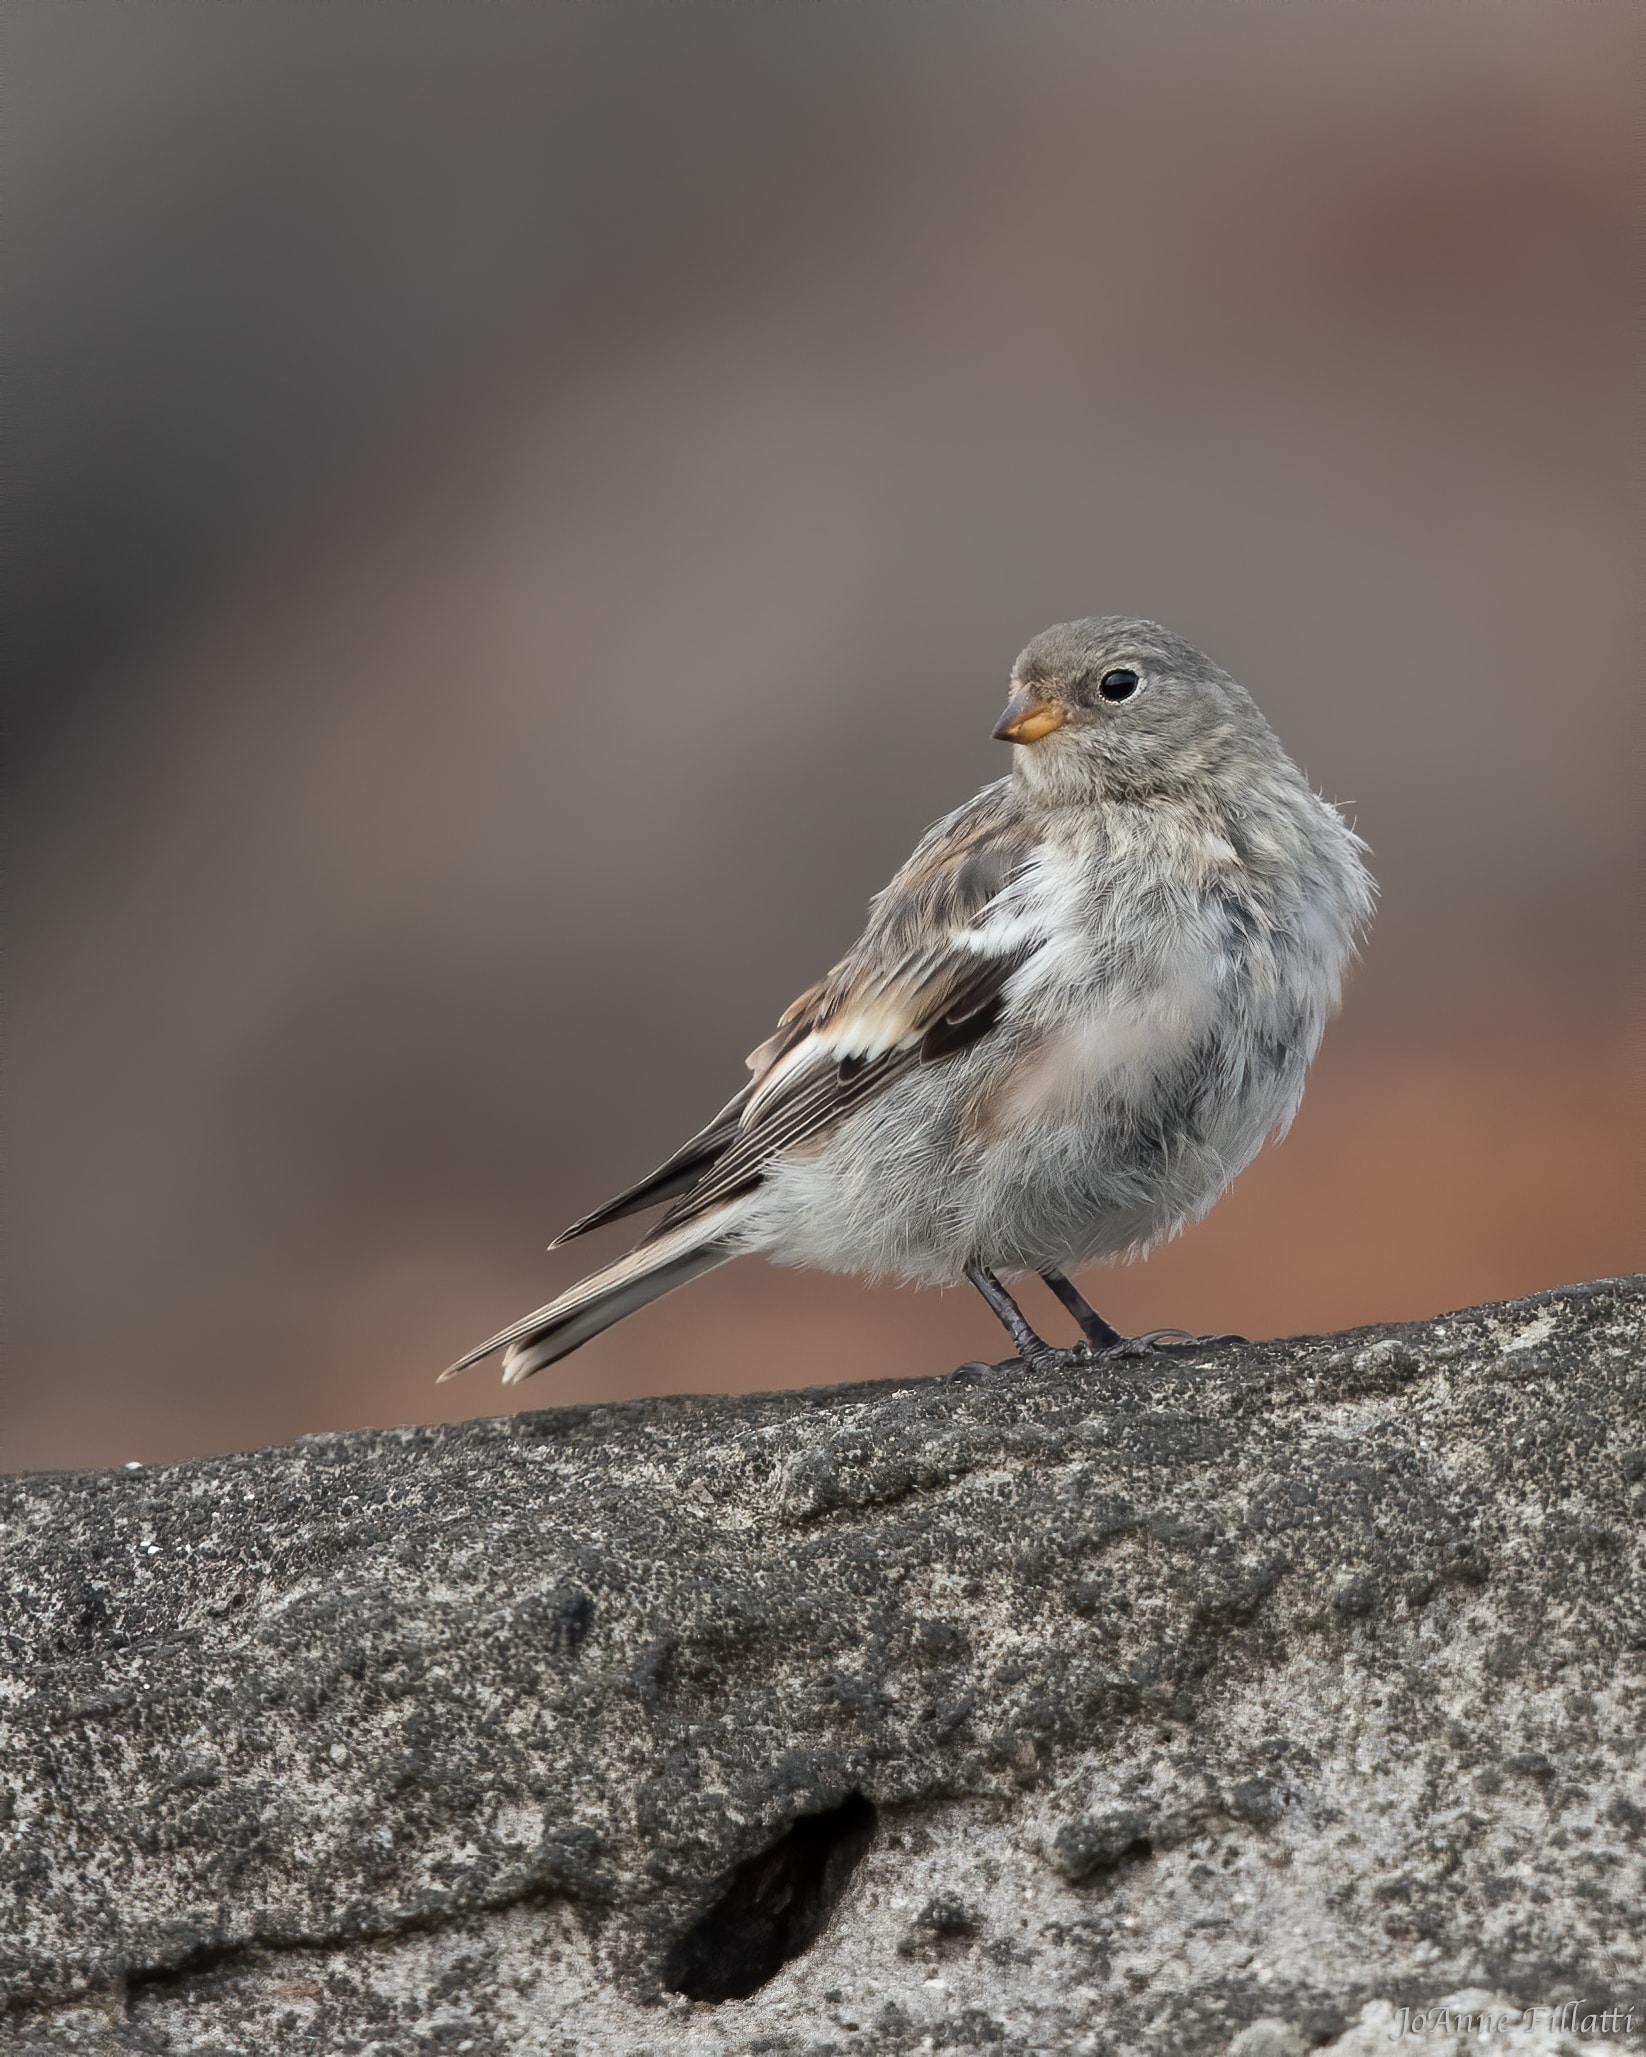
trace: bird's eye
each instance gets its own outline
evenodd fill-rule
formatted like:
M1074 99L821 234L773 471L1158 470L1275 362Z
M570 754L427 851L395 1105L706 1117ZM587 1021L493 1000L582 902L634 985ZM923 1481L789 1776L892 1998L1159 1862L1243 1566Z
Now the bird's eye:
M1134 696L1140 686L1140 678L1135 670L1125 667L1108 670L1100 679L1098 689L1102 699L1111 702L1122 702Z

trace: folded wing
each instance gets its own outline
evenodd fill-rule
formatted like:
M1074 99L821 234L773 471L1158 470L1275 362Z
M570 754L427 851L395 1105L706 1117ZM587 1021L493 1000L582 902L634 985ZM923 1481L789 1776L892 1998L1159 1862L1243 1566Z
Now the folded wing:
M662 1237L757 1184L774 1156L824 1135L913 1067L941 1061L976 1043L993 1028L1004 1006L1008 983L1044 940L1023 916L1014 888L1032 864L1037 846L1008 783L1000 782L934 827L873 905L864 935L832 972L789 1007L774 1035L750 1055L751 1082L703 1132L648 1178L568 1231L569 1235L667 1197L674 1201L646 1240Z

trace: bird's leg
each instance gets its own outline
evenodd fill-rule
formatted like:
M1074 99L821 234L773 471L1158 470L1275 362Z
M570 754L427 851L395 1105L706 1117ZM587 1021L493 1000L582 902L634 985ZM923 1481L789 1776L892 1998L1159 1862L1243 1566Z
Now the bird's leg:
M1122 1344L1126 1338L1096 1311L1067 1277L1057 1270L1045 1270L1039 1276L1075 1320L1087 1342L1096 1350L1110 1350Z
M1196 1337L1181 1329L1162 1328L1131 1339L1123 1335L1097 1313L1073 1284L1060 1272L1049 1270L1039 1275L1076 1321L1093 1350L1120 1356L1145 1356L1160 1348L1205 1348L1216 1344L1243 1343L1246 1338L1230 1335Z
M1109 1357L1147 1357L1162 1349L1172 1351L1246 1341L1238 1336L1194 1337L1181 1330L1163 1329L1129 1339L1102 1319L1067 1278L1055 1270L1039 1274L1080 1326L1087 1341L1066 1352L1041 1339L995 1275L975 1261L967 1264L964 1272L1008 1332L1021 1361L1032 1370L1061 1370L1073 1363L1090 1363L1097 1354Z
M1046 1343L1033 1329L1015 1301L992 1273L975 1261L967 1264L964 1274L981 1294L1009 1334L1021 1361L1032 1370L1061 1369L1068 1361L1068 1354Z

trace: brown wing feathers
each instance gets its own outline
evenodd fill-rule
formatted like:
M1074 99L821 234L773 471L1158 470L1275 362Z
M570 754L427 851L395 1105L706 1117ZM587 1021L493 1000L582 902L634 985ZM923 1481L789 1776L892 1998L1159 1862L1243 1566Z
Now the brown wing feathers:
M921 1038L869 1056L833 1057L823 1050L761 1104L699 1184L682 1194L652 1232L660 1235L758 1182L771 1158L825 1132L884 1090L895 1078L918 1065L940 1061L979 1040L998 1019L1006 983L1033 952L1034 945L1024 944L1009 952L984 956L968 953L958 978L931 982L925 997L940 989L946 996L938 1010L929 1007L916 1016L912 1027L930 1021Z
M569 1228L558 1243L667 1199L674 1201L642 1246L756 1184L772 1157L830 1129L913 1066L941 1061L981 1039L999 1018L1006 984L1039 945L1031 939L1002 950L979 949L965 934L1033 856L1034 840L1003 781L931 830L874 905L862 939L832 972L789 1006L775 1034L750 1054L751 1081L709 1125L649 1176ZM866 1048L851 1050L853 1024L861 1023Z

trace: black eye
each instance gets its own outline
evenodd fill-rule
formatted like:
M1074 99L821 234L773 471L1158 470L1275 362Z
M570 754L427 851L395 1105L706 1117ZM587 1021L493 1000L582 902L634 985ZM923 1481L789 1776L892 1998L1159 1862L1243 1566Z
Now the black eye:
M1140 683L1138 672L1129 668L1116 668L1106 672L1100 679L1098 689L1102 698L1111 702L1122 702L1132 697L1138 690Z

